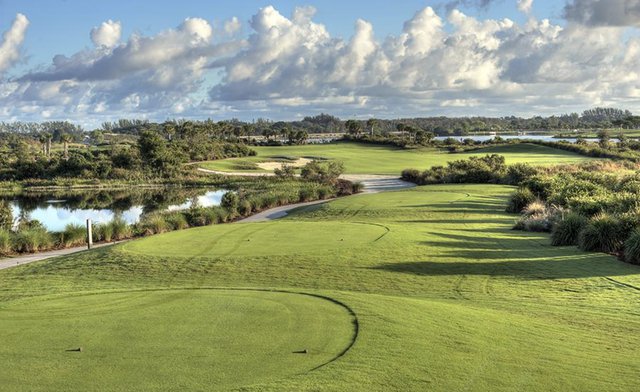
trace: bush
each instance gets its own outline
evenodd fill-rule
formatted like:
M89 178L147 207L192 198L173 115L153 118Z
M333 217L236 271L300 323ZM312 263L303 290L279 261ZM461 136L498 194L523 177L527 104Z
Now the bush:
M282 164L281 168L275 168L274 171L275 176L279 178L287 179L291 179L296 176L295 175L295 167L291 165L286 164Z
M93 231L94 233L94 238L99 241L111 242L113 238L114 234L113 227L109 222L104 224L100 224L95 226Z
M180 230L185 229L189 227L189 225L185 216L182 212L173 212L164 215L164 218L170 230Z
M205 209L200 207L192 207L187 211L186 216L189 226L195 227L208 225L207 218L205 215Z
M6 255L7 254L11 253L12 249L12 239L11 232L7 230L3 229L0 229L0 254Z
M169 226L167 222L164 217L160 214L152 214L143 218L139 224L140 229L142 235L150 235L163 233L169 230Z
M115 217L109 224L112 228L113 238L116 240L122 240L131 237L132 233L132 229L130 225L126 221L120 217Z
M542 201L538 199L536 199L530 203L522 210L522 214L526 216L542 215L546 213L548 209L547 205Z
M415 169L406 169L402 171L401 175L401 179L405 181L414 183L418 185L423 185L423 178L422 174L419 170Z
M634 264L640 264L640 229L635 229L631 234L624 244L624 259L628 262Z
M572 213L569 214L561 220L553 227L551 237L551 244L554 246L559 246L578 245L578 239L580 233L588 223L588 219L581 215Z
M529 164L521 163L508 166L506 175L504 181L504 183L511 185L519 185L525 181L531 178L537 174L537 169Z
M621 249L626 237L619 220L608 214L599 214L592 218L579 234L578 244L580 249L587 251L599 251L609 253L617 252Z
M15 235L15 250L22 252L36 252L40 250L46 250L52 246L53 240L50 233L42 228L33 228L20 231Z
M251 214L252 212L252 206L249 200L244 199L239 202L238 209L238 213L242 216L247 216Z
M344 166L342 162L338 161L326 161L322 162L314 160L306 164L301 170L301 177L307 180L324 184L328 184L332 185L335 184L339 177L344 171Z
M237 210L239 202L239 197L237 193L235 192L230 191L225 193L222 197L220 206L232 212L238 211Z
M519 189L514 193L513 193L509 199L507 207L505 212L515 213L519 213L528 205L536 200L535 196L528 188L524 187Z
M539 201L534 201L525 208L521 217L516 223L513 228L515 230L521 230L535 232L550 232L552 229L561 218L563 210L560 208L553 206L547 206L543 203Z
M316 199L317 195L317 194L314 189L306 188L304 188L299 191L299 201L301 202L305 202Z
M82 225L76 224L67 224L64 230L61 234L61 245L65 247L65 248L69 247L78 246L82 245L86 243L86 227Z

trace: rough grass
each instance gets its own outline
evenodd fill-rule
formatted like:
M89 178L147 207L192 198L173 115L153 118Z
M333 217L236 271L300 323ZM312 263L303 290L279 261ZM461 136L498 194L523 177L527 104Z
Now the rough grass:
M468 158L472 156L483 156L487 154L499 154L504 155L508 164L523 163L542 165L565 163L574 163L592 159L562 150L531 144L521 144L497 146L470 152L452 154L431 148L409 149L403 149L391 147L353 143L336 143L325 145L312 145L269 147L254 147L258 154L254 157L226 159L201 163L201 167L212 170L229 171L244 171L237 169L240 165L272 160L276 157L286 156L291 158L316 157L341 160L345 163L346 174L399 174L403 169L412 168L424 170L436 165L442 165L449 161ZM268 172L266 169L257 171ZM257 170L248 170L254 172Z
M234 287L286 290L326 295L347 305L357 314L359 333L354 346L335 362L313 371L304 370L288 377L282 376L288 365L275 356L271 379L246 377L218 389L269 390L327 390L534 391L637 390L640 359L636 352L640 344L640 268L604 254L582 252L572 247L551 247L548 234L510 231L515 215L503 212L506 201L515 188L483 185L439 185L398 192L354 196L297 211L281 221L259 224L233 224L169 233L118 246L0 271L0 350L21 350L0 352L4 360L0 382L7 390L117 390L126 381L128 389L216 389L210 347L196 335L225 320L215 297L204 302L212 309L210 316L196 295L202 290L184 290L174 304L160 297L140 302L138 294L116 298L97 296L93 304L64 303L60 312L42 300L84 292L98 293L134 289ZM278 334L261 334L261 324L270 318L270 312L261 313L259 307L245 311L247 329L241 329L243 337L216 352L231 364L240 352L259 359L261 338L280 339ZM110 323L86 331L89 321L80 320L93 310ZM35 322L48 313L59 316L56 323L41 325ZM43 337L29 350L25 339L38 333ZM83 353L60 353L54 350L83 346ZM321 324L305 333L310 340L325 327ZM140 365L140 357L161 364L157 367ZM229 365L229 371L253 369L253 359L242 369ZM153 332L145 338L133 325ZM183 341L181 335L197 338L195 344ZM89 332L102 340L82 340ZM46 337L65 336L64 340L54 339L46 346ZM42 382L39 388L24 381ZM284 353L301 360L300 354ZM27 376L18 370L29 368Z

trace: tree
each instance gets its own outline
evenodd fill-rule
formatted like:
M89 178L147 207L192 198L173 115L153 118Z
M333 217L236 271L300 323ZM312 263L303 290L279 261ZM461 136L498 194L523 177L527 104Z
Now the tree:
M345 124L346 129L349 134L358 137L362 130L362 125L359 121L355 120L347 120Z
M69 143L73 140L71 135L67 133L63 133L60 137L61 142L62 141L64 148L63 146L64 152L64 159L67 160L69 159L68 148Z
M618 141L619 139L618 146L621 148L627 148L629 145L629 141L627 136L622 132L621 132L617 135Z
M367 120L367 127L369 130L369 135L372 136L374 135L375 131L379 124L379 122L378 120L374 118L371 118Z
M335 185L337 182L339 177L344 171L344 164L340 161L326 161L322 162L314 160L306 164L301 171L301 177L304 179L324 184Z
M182 162L182 155L176 151L171 151L168 147L165 139L155 131L145 130L140 135L138 142L138 147L143 164L152 171L165 176L172 176L176 174L179 169Z
M608 149L610 145L610 134L608 130L607 129L603 129L598 132L599 143L600 147L604 149Z

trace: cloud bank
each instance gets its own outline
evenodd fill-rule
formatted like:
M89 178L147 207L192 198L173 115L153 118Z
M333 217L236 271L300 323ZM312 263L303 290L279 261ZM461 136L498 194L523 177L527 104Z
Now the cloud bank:
M0 91L0 115L6 119L51 117L77 119L90 117L95 119L134 116L161 119L176 116L198 117L289 118L326 111L345 117L360 116L397 117L441 114L456 115L496 115L567 112L595 105L616 105L631 109L640 106L640 37L626 34L633 18L620 17L633 12L636 1L607 1L606 13L598 0L573 0L565 8L567 23L560 25L531 17L532 0L519 0L515 5L529 17L522 25L508 19L478 19L455 9L441 15L428 6L406 20L398 34L376 39L375 28L370 22L356 19L351 38L334 38L324 25L314 20L315 8L299 6L289 17L270 6L261 9L245 24L235 17L215 27L206 20L195 17L184 20L180 25L149 36L134 34L123 41L120 23L109 20L91 30L89 35L95 47L68 56L56 55L49 65L3 82ZM13 27L5 35L2 47L17 48L21 41L7 36L23 37L25 28ZM0 72L17 60L16 49L0 51ZM489 6L488 0L476 3Z

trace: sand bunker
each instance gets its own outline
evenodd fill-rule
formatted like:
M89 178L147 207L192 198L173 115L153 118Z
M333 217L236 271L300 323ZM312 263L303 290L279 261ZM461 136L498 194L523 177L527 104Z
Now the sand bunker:
M280 162L282 161L271 161L256 163L260 169L267 170L271 171L277 168L282 168L283 165L287 165L295 167L301 167L312 161L311 159L303 158L299 158L298 160L292 161Z

